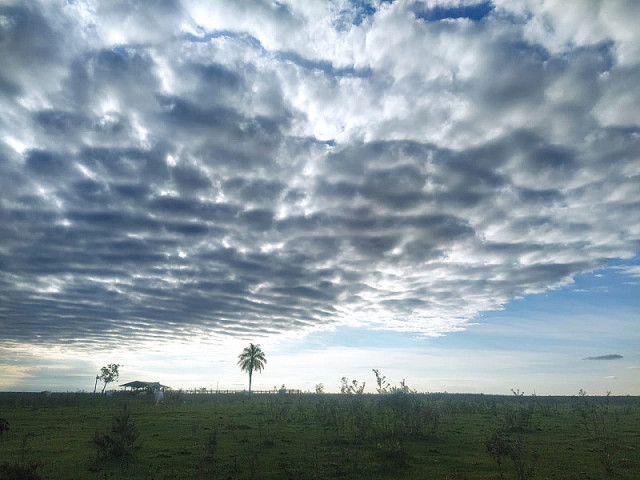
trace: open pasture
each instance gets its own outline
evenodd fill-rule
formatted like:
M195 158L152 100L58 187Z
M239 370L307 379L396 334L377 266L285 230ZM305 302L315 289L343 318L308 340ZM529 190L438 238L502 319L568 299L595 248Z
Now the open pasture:
M8 421L11 428L0 437L0 477L19 467L48 479L119 478L136 479L203 478L224 479L400 479L586 479L637 479L640 471L640 399L636 397L541 397L435 394L342 395L307 394L237 395L170 393L159 406L154 405L153 397L118 393L111 397L87 394L56 394L0 393L0 416ZM117 449L104 450L100 457L95 434L110 433L114 417L131 436L130 455L119 456ZM126 441L113 434L116 443Z

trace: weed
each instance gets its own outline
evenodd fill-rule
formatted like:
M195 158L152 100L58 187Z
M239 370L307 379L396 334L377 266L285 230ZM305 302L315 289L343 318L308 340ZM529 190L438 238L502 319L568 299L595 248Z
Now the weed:
M590 400L582 388L579 393L580 400L575 404L574 409L578 415L587 433L591 435L597 446L600 453L599 460L607 473L612 475L613 471L614 461L612 453L617 450L618 439L616 434L619 417L611 414L609 410L610 402L610 392L607 392L604 404L600 402L598 403Z
M520 406L514 410L507 410L505 413L505 422L507 430L513 432L521 432L531 428L533 411L532 408L528 408L524 406Z
M407 465L409 460L409 454L404 445L404 443L397 439L389 439L377 443L377 449L378 457L382 459L385 463L389 463L395 467L403 467Z
M377 391L380 394L387 393L390 386L390 385L386 380L386 376L382 376L379 371L378 369L372 369L376 377Z
M504 480L503 463L503 459L510 454L510 447L508 439L502 430L496 430L485 442L486 447L491 458L495 461L498 466L500 476L500 480Z
M500 478L504 480L503 461L506 458L510 458L514 468L517 480L529 480L535 476L535 468L538 458L536 451L530 455L526 451L523 439L519 436L512 440L503 430L497 430L486 440L485 444L489 454L498 466Z
M510 451L509 455L513 463L517 479L520 480L531 480L535 475L535 468L538 458L537 452L535 452L529 456L524 449L524 443L521 437L518 435L511 445Z
M204 444L205 451L208 457L213 459L217 453L218 445L218 432L217 427L214 427L213 430L209 431L206 437Z
M30 449L29 440L34 437L34 432L29 432L22 437L20 445L20 462L3 462L0 466L0 478L4 480L41 480L45 478L38 473L38 469L42 466L42 463L37 461L27 461L27 457Z

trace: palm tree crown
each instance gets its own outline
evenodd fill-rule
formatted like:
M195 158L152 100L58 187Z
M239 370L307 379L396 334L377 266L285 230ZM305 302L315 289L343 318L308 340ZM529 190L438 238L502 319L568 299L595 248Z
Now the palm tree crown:
M238 364L242 371L248 372L249 376L249 393L251 393L252 374L254 370L258 371L262 371L267 361L263 352L258 344L249 343L249 346L244 348L242 352L238 357L239 359Z

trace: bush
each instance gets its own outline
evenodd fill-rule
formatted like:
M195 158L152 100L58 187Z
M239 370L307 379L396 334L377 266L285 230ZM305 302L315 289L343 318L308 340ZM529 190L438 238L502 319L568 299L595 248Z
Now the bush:
M527 454L525 450L522 438L518 436L514 439L510 438L503 430L497 430L486 440L485 444L489 454L498 466L499 470L500 478L504 480L504 473L502 467L504 458L507 457L511 459L518 480L529 480L535 477L535 468L538 458L538 453Z
M377 444L378 457L386 463L398 468L407 466L409 461L409 454L403 443L396 439L387 439Z
M530 429L532 424L533 409L521 406L513 411L509 410L505 411L505 419L506 429L511 432L522 432Z
M39 474L37 470L40 466L38 462L33 462L26 464L3 462L5 463L0 464L0 478L4 480L45 480L45 477Z
M104 462L116 460L124 464L128 463L136 448L135 443L138 437L139 433L130 417L129 411L125 403L120 413L113 417L111 428L103 433L96 432L93 439L97 449L97 460Z
M501 480L505 477L502 468L503 462L503 458L508 456L511 452L511 447L508 439L503 431L497 430L486 440L485 444L491 458L495 461L498 466Z

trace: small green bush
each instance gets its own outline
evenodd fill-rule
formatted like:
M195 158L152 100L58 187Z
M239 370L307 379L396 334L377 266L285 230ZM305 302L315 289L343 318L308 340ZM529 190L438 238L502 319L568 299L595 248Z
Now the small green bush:
M101 462L114 461L118 461L126 465L130 460L136 448L135 443L139 435L138 431L130 417L129 411L125 403L120 413L113 417L111 428L103 433L96 432L93 439L97 449L97 460Z

